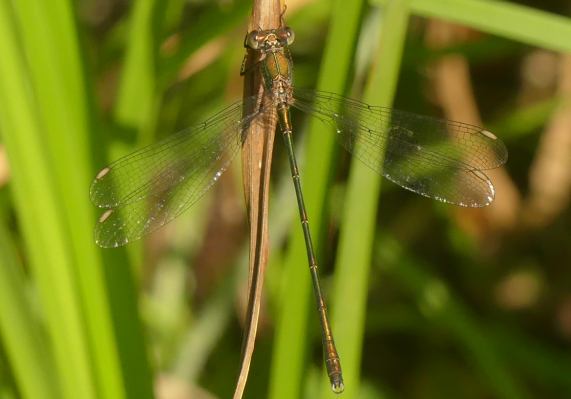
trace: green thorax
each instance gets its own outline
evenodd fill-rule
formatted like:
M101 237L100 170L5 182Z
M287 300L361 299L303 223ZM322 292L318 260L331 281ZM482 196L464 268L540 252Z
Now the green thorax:
M282 49L280 50L266 53L263 63L263 69L262 67L266 89L271 90L274 88L276 83L291 85L292 81L292 63L286 49Z

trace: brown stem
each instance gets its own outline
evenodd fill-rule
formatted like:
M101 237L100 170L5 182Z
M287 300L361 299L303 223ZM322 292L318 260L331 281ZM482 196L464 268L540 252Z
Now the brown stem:
M267 112L252 123L245 134L242 152L243 178L244 190L250 226L250 247L249 262L248 303L239 374L233 398L238 399L242 398L247 379L254 347L260 308L260 304L265 268L267 263L269 238L268 229L268 212L269 182L276 121L275 114ZM271 29L280 27L281 4L279 0L254 0L253 10L249 25L249 31L256 29ZM262 77L257 68L251 68L258 60L258 54L248 51L244 84L244 98L263 93ZM245 115L253 110L244 108Z

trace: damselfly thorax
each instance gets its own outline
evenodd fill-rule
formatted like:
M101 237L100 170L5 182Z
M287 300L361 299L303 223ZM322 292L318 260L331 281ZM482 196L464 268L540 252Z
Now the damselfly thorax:
M294 32L288 27L268 30L258 30L248 33L244 42L245 47L249 48L255 51L259 51L261 55L260 66L263 77L265 91L272 97L272 101L276 104L284 104L291 105L293 100L293 63L290 55L288 46L294 41Z

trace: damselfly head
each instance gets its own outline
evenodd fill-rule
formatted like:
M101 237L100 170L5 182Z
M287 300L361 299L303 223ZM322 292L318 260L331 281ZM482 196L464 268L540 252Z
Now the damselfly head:
M268 52L274 50L278 50L293 43L295 36L293 30L288 27L283 27L278 29L264 30L255 30L248 33L245 38L244 46L253 50Z

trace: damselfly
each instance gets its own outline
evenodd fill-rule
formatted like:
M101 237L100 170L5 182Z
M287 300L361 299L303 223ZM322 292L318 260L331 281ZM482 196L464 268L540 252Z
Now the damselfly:
M97 174L90 191L91 200L97 206L105 209L95 228L96 243L103 247L117 247L140 238L171 221L192 205L218 180L240 148L247 127L259 117L269 112L276 113L285 143L294 184L314 290L321 322L325 364L334 392L342 392L343 384L340 361L335 346L318 277L318 273L292 140L291 106L311 115L332 126L341 144L369 167L405 189L448 203L469 207L481 207L492 203L495 194L494 187L484 171L498 167L507 161L507 152L503 143L489 131L468 124L427 117L388 108L372 106L337 94L293 88L292 63L288 48L294 40L294 33L288 26L277 29L252 31L246 37L244 46L261 54L261 60L256 66L261 68L265 91L261 97L253 96L228 107L201 124L180 132L158 143L139 150L112 163Z

